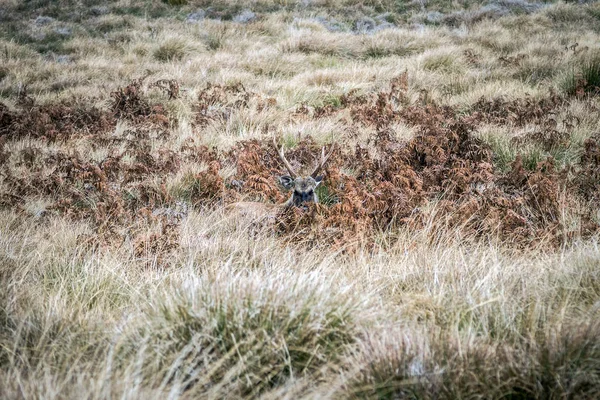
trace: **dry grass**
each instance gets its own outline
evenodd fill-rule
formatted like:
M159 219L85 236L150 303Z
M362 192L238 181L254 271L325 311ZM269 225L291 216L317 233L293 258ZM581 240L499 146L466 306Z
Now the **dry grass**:
M599 248L594 244L583 244L551 254L537 253L519 254L486 245L464 247L442 243L434 248L410 236L384 252L343 256L325 252L307 254L294 247L281 248L274 237L248 238L246 228L217 214L192 214L183 227L182 248L169 269L144 268L125 247L117 253L87 252L78 247L76 230L60 238L52 233L72 229L57 219L42 228L9 213L3 214L2 249L6 249L3 270L2 384L8 396L77 397L133 396L234 397L244 395L360 397L408 395L452 398L484 393L493 397L512 392L534 398L556 395L592 396L598 384L598 337L597 316ZM91 386L85 376L95 376Z
M171 1L55 2L40 0L30 4L10 0L0 7L0 391L5 398L593 398L600 390L600 276L600 109L598 75L599 3L458 2L252 1L243 2ZM286 197L274 178L283 171L269 145L272 134L282 138L294 166L307 168L322 145L337 147L319 193L322 205L259 219L230 211L236 201L282 202Z

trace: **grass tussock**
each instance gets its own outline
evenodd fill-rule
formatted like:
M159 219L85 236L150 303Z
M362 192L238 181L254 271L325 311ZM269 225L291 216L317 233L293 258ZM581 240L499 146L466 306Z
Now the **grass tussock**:
M600 91L600 53L596 53L587 55L581 59L577 66L573 66L572 70L567 75L564 80L563 86L563 90L570 95L580 97L588 95L591 93L597 95Z
M206 238L184 251L184 269L147 271L126 253L105 255L78 249L77 241L63 242L41 230L33 234L28 244L47 249L45 253L16 252L3 261L3 283L1 344L2 382L7 393L60 393L70 397L84 393L92 398L108 390L113 395L131 391L137 394L175 393L182 396L253 397L258 395L356 397L389 397L406 396L450 398L488 393L543 397L551 393L591 397L598 389L598 326L594 323L599 289L597 283L598 249L588 246L554 255L541 255L533 264L527 255L504 254L487 246L465 249L451 245L432 247L420 243L418 250L406 250L402 245L381 255L330 258L325 254L308 258L267 240L261 245L243 239L245 228L239 228L225 253L218 242ZM17 226L3 226L3 233L17 232L1 244L25 243ZM214 232L213 221L198 219L192 228L194 232ZM93 385L82 386L80 376L90 374L103 378ZM247 246L257 251L254 268L248 269ZM221 266L217 254L228 254L229 265ZM57 246L67 252L48 257Z
M186 47L185 43L175 39L171 39L160 45L153 53L154 58L162 62L167 62L178 61L182 60L186 53Z
M524 398L543 398L555 396L593 398L598 386L598 327L593 321L582 325L565 327L561 330L547 333L532 343L527 341L515 347L501 346L476 339L471 340L421 333L424 337L398 334L382 338L370 338L359 357L367 355L367 359L354 360L360 366L355 377L344 390L345 396L361 398L458 398L474 396L483 393L493 398L513 397Z
M184 293L175 293L173 298L164 300L155 305L156 311L149 314L134 343L146 342L154 352L148 372L148 379L165 374L164 379L175 379L188 390L202 394L215 382L220 382L220 388L215 387L216 392L228 393L232 391L246 395L255 395L281 385L294 378L307 377L318 378L322 366L337 361L354 340L357 330L356 318L362 306L346 294L332 295L326 285L315 285L314 277L306 276L290 286L282 277L271 277L266 280L248 278L231 280L223 284L203 282L192 288L186 287Z

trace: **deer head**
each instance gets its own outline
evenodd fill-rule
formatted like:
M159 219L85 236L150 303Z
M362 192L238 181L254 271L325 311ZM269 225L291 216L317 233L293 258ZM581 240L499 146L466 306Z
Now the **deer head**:
M286 202L284 206L299 206L311 202L318 203L319 200L315 190L324 178L319 173L327 162L333 151L335 145L332 145L327 155L325 153L325 147L322 148L321 157L312 173L307 176L299 176L284 156L283 146L279 148L274 137L273 144L280 158L290 175L281 176L279 180L286 189L293 189L291 196Z

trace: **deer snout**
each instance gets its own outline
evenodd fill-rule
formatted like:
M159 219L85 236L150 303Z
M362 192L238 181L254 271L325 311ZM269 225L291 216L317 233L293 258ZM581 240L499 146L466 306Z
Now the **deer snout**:
M294 194L294 202L296 205L300 205L304 203L314 202L315 200L314 192L312 191L307 191L301 192L295 191Z

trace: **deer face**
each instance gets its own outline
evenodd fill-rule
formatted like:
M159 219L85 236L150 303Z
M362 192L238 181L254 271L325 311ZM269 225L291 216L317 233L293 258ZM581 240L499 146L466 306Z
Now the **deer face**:
M289 189L293 189L292 195L286 204L289 205L300 206L303 204L312 202L317 203L319 202L318 197L315 191L318 185L322 182L323 178L321 175L314 178L310 176L308 177L297 177L295 179L287 175L280 177L280 181L285 188Z
M317 187L323 180L323 176L318 174L327 162L333 151L335 145L332 145L328 154L325 154L325 149L323 146L321 153L321 157L312 173L307 176L299 176L292 167L285 157L283 147L278 148L275 138L273 138L273 143L280 159L290 174L280 177L280 181L283 186L288 189L293 189L292 195L285 204L287 206L300 206L309 202L318 203L319 201L315 191Z

